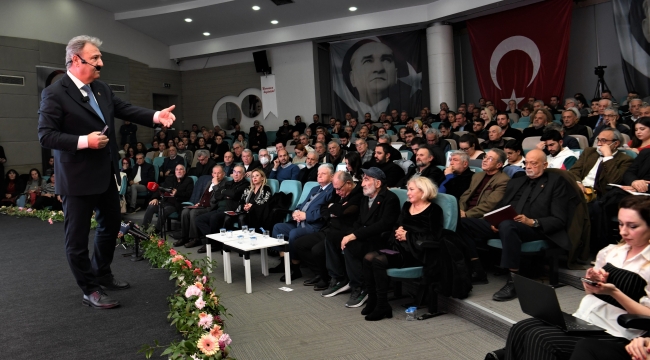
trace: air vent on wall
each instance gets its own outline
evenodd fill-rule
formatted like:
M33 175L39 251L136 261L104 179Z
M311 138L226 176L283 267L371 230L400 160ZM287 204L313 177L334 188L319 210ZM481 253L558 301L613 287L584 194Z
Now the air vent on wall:
M294 3L294 1L292 0L270 0L278 6L283 5Z
M125 93L126 91L126 87L125 85L115 84L109 84L109 86L113 92L120 93Z
M25 78L22 76L18 76L0 75L0 84L3 85L25 86Z

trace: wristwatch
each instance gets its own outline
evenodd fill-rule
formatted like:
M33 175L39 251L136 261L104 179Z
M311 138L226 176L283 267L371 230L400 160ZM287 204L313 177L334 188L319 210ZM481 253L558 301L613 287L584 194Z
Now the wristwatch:
M535 228L540 226L539 221L537 219L533 219L533 223L532 227L534 227Z

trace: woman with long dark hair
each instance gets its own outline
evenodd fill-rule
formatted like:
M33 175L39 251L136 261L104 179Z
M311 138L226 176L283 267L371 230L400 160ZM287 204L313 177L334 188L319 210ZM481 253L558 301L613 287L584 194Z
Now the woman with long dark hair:
M351 174L355 183L359 183L363 177L363 173L361 169L361 160L360 155L356 152L350 152L345 153L344 160L346 164L346 168L347 172Z
M642 117L636 121L634 127L634 131L631 139L628 145L632 151L638 153L642 150L650 148L650 117Z

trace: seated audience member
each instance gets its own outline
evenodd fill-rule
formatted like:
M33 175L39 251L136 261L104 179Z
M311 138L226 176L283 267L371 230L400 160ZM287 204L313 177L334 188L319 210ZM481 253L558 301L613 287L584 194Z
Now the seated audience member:
M211 155L212 159L216 162L223 162L223 156L226 152L230 151L228 143L224 141L222 135L215 135L215 142L212 146L210 150Z
M482 148L488 150L488 149L497 148L503 150L505 144L505 140L503 138L503 131L498 125L494 125L489 128L488 133L488 140L481 144Z
M282 142L278 142L274 145L276 150L275 153L277 154L280 150L284 150L285 148L284 144Z
M62 205L62 201L60 196L56 194L55 185L55 174L53 173L50 178L43 186L39 195L32 206L33 209L40 210L44 209L47 206L51 206L52 211L58 211L63 210Z
M284 120L283 123L278 129L276 133L276 142L280 142L284 144L288 142L292 137L293 130L293 126L290 125L288 120Z
M135 152L136 154L141 153L145 156L148 151L143 142L138 142L135 147Z
M368 296L368 290L366 281L373 281L363 277L363 260L365 255L372 251L376 251L385 247L385 233L391 230L396 220L395 214L399 213L399 198L385 186L386 175L378 168L372 167L363 170L364 174L361 186L363 190L363 196L360 201L360 208L359 215L353 226L351 232L342 237L328 237L325 244L328 274L332 277L329 286L321 295L325 297L331 297L351 289L351 295L345 306L349 307L359 307L364 304Z
M346 132L342 131L339 135L339 144L341 148L342 151L346 151L347 152L352 151L353 144L351 144L349 138L349 134Z
M222 166L226 177L231 175L235 165L234 158L234 156L232 152L225 152L223 156L224 163Z
M181 246L193 240L198 238L195 221L197 217L210 211L212 195L213 191L224 187L226 183L224 171L222 165L214 165L211 175L204 175L197 179L189 201L194 205L190 207L185 207L181 213L181 237L177 241L173 243L173 246Z
M391 157L391 159L395 160L397 159L401 159L401 152L394 147L392 145L389 150ZM392 139L390 135L385 134L385 135L380 136L377 141L377 142L381 144L381 143L389 145L391 145Z
M138 192L147 192L147 184L150 182L155 182L155 171L153 165L149 164L144 161L144 155L137 154L135 164L128 178L128 186L127 193L130 193L130 197L127 200L129 207L128 212L131 213L140 209L136 207L137 196Z
M232 148L233 158L234 162L237 163L242 162L242 157L244 149L245 151L244 145L238 142L233 142Z
M319 163L323 163L325 162L325 158L327 154L327 149L324 143L318 141L314 143L314 152L318 155Z
M269 153L267 149L260 149L258 153L258 159L259 165L252 168L253 169L257 168L262 170L267 178L270 178L274 165L273 166L272 157L270 153ZM249 167L246 176L248 178L250 177L251 173L251 167Z
M622 182L623 175L633 160L629 156L617 150L620 145L621 134L617 130L609 129L603 129L596 140L597 148L592 147L585 149L583 153L571 168L569 172L575 176L578 183L589 202L598 196L604 195L607 191L607 184L618 184Z
M209 151L205 149L197 149L196 152L197 162L194 167L190 168L189 175L200 177L200 176L207 175L211 174L213 166L217 163L210 158Z
M250 174L255 168L261 167L261 161L255 161L254 159L253 152L248 149L244 149L241 154L241 161L245 171L247 178ZM270 157L267 157L268 153L269 152L265 148L262 153L267 161L270 162ZM257 158L260 159L259 153Z
M152 147L148 149L147 148L147 153L150 152L155 152L159 151L159 145L157 140L153 140L152 143Z
M163 142L159 142L157 151L154 151L153 158L160 157L167 157L168 155L168 150L165 143Z
M644 330L626 329L618 324L617 319L620 315L629 314L650 315L650 305L647 281L650 276L650 269L648 265L650 229L650 198L629 196L621 202L618 214L619 230L622 241L615 245L609 245L598 252L594 267L587 270L584 277L597 283L596 287L583 282L585 294L573 316L603 328L606 332L583 333L576 335L570 335L555 327L535 318L530 318L516 323L509 331L505 349L495 351L492 356L501 359L566 359L573 353L572 359L581 360L589 358L582 355L585 348L591 348L590 352L608 356L597 359L617 359L616 354L626 355L624 339L630 340L644 335ZM632 359L647 359L648 353L644 348L641 356ZM628 354L624 359L631 359ZM576 348L576 344L583 345Z
M294 130L292 133L292 139L287 142L287 146L296 146L301 143L299 138L301 133L298 131Z
M525 160L523 156L523 151L522 146L520 141L514 140L508 140L504 145L504 151L506 155L507 159L503 166L515 166L525 168Z
M26 182L24 192L26 196L26 202L33 205L39 195L40 196L42 190L45 184L45 182L38 169L33 168L29 171L30 177L28 181Z
M545 126L549 123L553 122L554 118L552 114L547 110L542 108L534 111L532 115L532 126L525 129L524 128L523 135L524 138L538 136L542 137L544 130Z
M177 146L177 155L182 157L185 159L185 163L189 166L190 166L193 159L193 152L187 149L184 141L180 141Z
M292 160L292 163L297 165L302 163L303 165L306 161L306 158L307 152L305 148L302 144L297 144L299 145L296 145L294 150L295 154Z
M235 212L238 213L238 221L240 226L246 225L251 229L256 229L262 226L264 221L265 207L271 196L271 189L267 184L267 180L264 172L260 169L254 169L250 178L250 186L244 190L238 206Z
M511 204L517 214L512 220L504 220L496 227L491 225L486 219L465 217L460 219L462 228L460 233L466 243L471 247L472 241L484 241L497 237L501 239L502 247L500 266L505 269L509 270L506 285L492 296L494 301L508 301L517 297L512 278L510 274L518 272L520 266L521 248L521 243L541 239L549 239L562 248L568 250L571 245L566 229L569 219L567 209L569 205L569 184L559 174L543 171L547 168L546 155L540 149L532 149L526 156L526 176L519 177L508 181L504 196L494 208L500 208ZM504 161L505 154L501 153L498 160L489 154L483 162Z
M601 125L593 129L593 135L589 142L593 143L598 136L602 130L609 128L618 130L620 133L630 135L630 129L627 125L623 125L618 122L619 118L618 111L613 108L606 108L603 112L603 117L604 121L601 122Z
M483 159L485 155L483 148L477 138L474 134L468 134L463 135L459 138L458 149L467 153L471 160Z
M311 269L315 276L305 281L304 286L314 286L314 291L323 291L329 287L331 277L328 272L325 248L325 242L327 238L336 238L340 240L354 230L353 225L358 218L361 200L363 196L362 187L356 184L349 173L344 171L337 171L332 178L332 184L335 194L328 203L323 204L321 208L321 217L325 220L325 224L320 231L300 237L295 241L295 247L299 258L304 265ZM342 258L343 254L337 253L338 257ZM336 261L343 261L341 258Z
M346 165L346 170L352 177L354 182L358 184L360 183L363 177L362 167L361 162L361 158L357 152L348 152L344 157L344 161Z
M182 203L188 201L192 194L194 187L194 181L188 176L186 176L185 166L182 163L175 166L174 176L167 176L165 181L163 182L162 187L173 190L168 195L164 197L163 217L159 216L155 228L158 233L165 225L166 217L175 212L182 213ZM154 214L159 214L160 199L160 188L157 192L152 194L153 199L150 201L145 213L142 224L143 228L147 228L151 222Z
M263 126L260 125L257 127L257 131L250 135L249 136L249 149L253 151L258 151L267 147L267 137Z
M425 132L424 139L426 140L426 144L432 151L436 160L436 165L445 165L445 157L444 155L446 152L451 150L450 144L445 140L440 138L440 132L436 129L430 128ZM456 146L460 146L458 142ZM460 137L459 140L460 143Z
M382 126L386 131L390 131L389 130L393 132L393 134L397 134L398 132L396 128L395 128L390 120L385 120L384 122L383 120Z
M126 159L126 158L120 160L121 164L120 172L127 176L127 180L130 175L132 170L131 161L131 159ZM135 163L135 158L133 160Z
M398 130L397 137L397 139L398 137L397 142L407 143L406 142L405 134L407 129L404 127L403 127Z
M300 144L302 144L305 148L307 152L309 152L314 151L313 147L310 146L309 138L306 134L302 134L299 138L300 140Z
M307 182L313 181L317 181L318 171L318 155L313 151L307 153L305 167L301 169L298 174L297 180L301 182L303 186Z
M342 162L345 151L341 149L339 144L334 141L330 141L327 146L328 151L325 157L325 162L331 164L335 167Z
M54 157L52 156L49 157L48 163L45 169L44 174L46 176L50 176L53 172L54 174ZM0 169L0 174L5 171L1 171L4 169ZM0 165L2 165L1 162Z
M547 154L548 168L552 168L565 170L569 170L574 165L577 160L577 158L572 150L563 146L563 141L560 132L553 130L547 130L543 134L537 147L538 149L542 150Z
M638 154L642 150L650 148L650 117L642 117L636 121L634 127L635 131L631 137L630 143L629 141L627 145L631 148L630 149Z
M362 168L365 164L373 161L374 157L373 151L368 149L368 145L366 141L362 139L357 139L355 142L355 147L360 157L362 166Z
M290 158L286 150L282 149L277 152L278 157L273 162L273 167L270 176L271 179L277 179L281 183L285 180L297 180L300 170L298 166L290 162ZM264 184L266 184L266 176L264 179Z
M498 113L496 121L497 121L497 125L501 128L503 137L509 137L515 140L521 141L523 139L523 135L521 131L514 129L510 126L510 121L506 113Z
M374 154L375 160L373 165L379 168L385 175L386 179L382 182L384 186L391 187L395 187L398 183L404 176L404 170L400 166L396 165L390 157L390 153L389 149L392 146L385 144L377 144ZM440 170L436 168L439 172Z
M460 112L455 115L455 121L452 126L452 130L453 132L460 131L470 131L471 129L471 124L468 123L466 117L465 112Z
M177 155L177 149L174 147L170 147L168 150L169 157L165 158L163 164L159 170L159 175L158 182L162 184L165 180L167 176L169 176L174 173L177 165L183 165L185 171L185 162L182 157Z
M245 139L243 134L239 133L235 138L234 136L234 141L241 143L244 148L249 148L249 144L248 143ZM213 148L215 147L214 143L211 148Z
M195 220L197 238L184 245L188 248L197 246L203 243L203 246L196 251L199 253L205 253L208 240L205 236L206 235L218 232L220 228L227 228L232 230L232 222L229 216L225 214L225 211L235 211L244 192L249 187L249 182L245 180L243 167L240 165L236 165L232 174L232 181L228 181L224 185L212 190L210 201L209 212L199 215ZM209 240L213 247L213 251L220 250L220 245L215 241Z
M415 151L415 167L410 167L406 175L401 177L401 180L394 186L397 187L406 189L407 181L414 175L426 177L436 184L440 184L445 181L445 176L442 170L439 169L434 163L435 159L431 149L429 146L423 146Z
M405 143L399 150L410 150L412 141L417 137L417 133L412 129L408 128L407 129L404 133Z
M473 173L471 182L469 186L461 196L459 202L460 214L461 218L467 217L472 218L481 218L487 212L494 210L503 197L507 184L510 179L506 174L502 172L503 166L506 156L504 152L498 149L493 149L488 152L482 162L482 172Z
M441 123L438 127L438 128L440 135L440 139L447 140L454 140L457 144L459 141L460 137L452 132L451 129L450 124L447 122L441 122Z
M477 138L481 138L485 140L488 138L488 134L486 129L485 131L485 121L482 119L478 118L473 120L472 125L472 129L471 133L473 133Z
M448 194L453 196L458 200L465 191L469 188L474 172L469 167L469 156L464 152L459 150L455 150L450 153L450 165L444 170L445 179L440 183L439 192Z
M564 134L568 136L571 135L582 135L589 139L589 134L586 126L579 124L580 116L579 117L580 111L576 108L568 108L562 112L562 119L564 130Z
M294 250L295 242L299 237L319 231L324 224L321 214L320 209L322 205L330 201L333 193L333 186L331 186L331 180L334 173L333 167L329 164L324 164L319 166L318 171L318 186L313 187L303 202L297 205L295 210L292 215L292 221L285 223L279 223L274 225L272 232L274 238L282 233L289 243L291 254L296 254ZM291 278L292 280L302 277L300 269L300 259L293 256L291 258ZM273 273L277 273L284 272L284 265L283 254L281 251L281 263L277 266L269 271ZM280 281L285 281L284 275Z
M565 147L573 150L581 149L580 143L577 139L572 136L565 134L563 126L556 122L552 122L547 124L544 130L544 134L549 131L556 131L560 133L563 143L563 147Z
M249 138L258 131L258 128L260 124L259 120L255 120L252 127L250 128L249 129Z
M361 314L365 316L366 321L376 321L392 317L392 309L388 301L388 291L390 280L386 269L396 268L422 266L425 258L424 251L417 252L416 242L435 242L441 239L443 224L443 211L437 204L431 202L436 198L438 191L437 187L428 178L416 176L409 180L407 193L408 201L404 203L397 221L394 226L394 233L389 237L388 248L398 251L398 254L389 254L373 249L363 257L363 277L367 291L367 303Z

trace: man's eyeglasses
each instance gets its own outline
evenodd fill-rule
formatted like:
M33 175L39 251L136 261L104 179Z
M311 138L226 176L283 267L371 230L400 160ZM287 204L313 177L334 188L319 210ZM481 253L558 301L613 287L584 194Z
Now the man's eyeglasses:
M614 140L598 138L596 138L596 142L598 143L609 144L614 142Z

